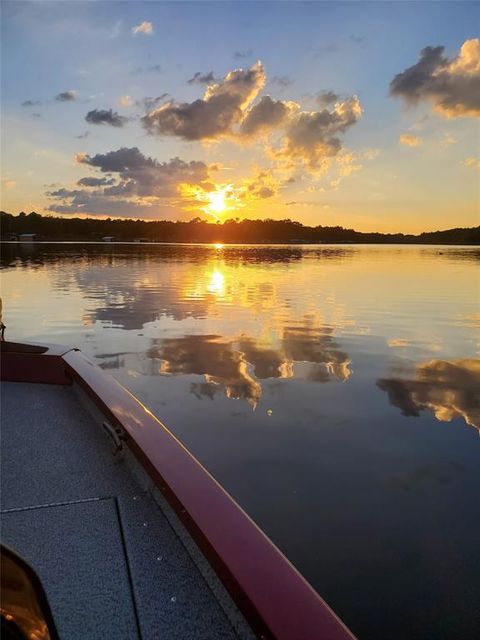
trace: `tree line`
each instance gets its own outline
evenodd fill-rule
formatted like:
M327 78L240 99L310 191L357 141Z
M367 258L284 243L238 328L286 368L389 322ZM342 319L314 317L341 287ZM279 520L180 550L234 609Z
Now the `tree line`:
M289 219L281 220L267 219L263 220L237 219L229 219L222 223L212 223L198 218L188 221L151 221L127 219L71 218L49 216L43 216L35 212L14 215L1 211L0 216L0 240L16 240L20 234L35 234L37 240L52 241L101 241L104 237L113 236L114 240L125 241L219 243L246 243L250 244L293 243L405 243L480 245L480 226L469 228L455 228L439 231L425 232L417 235L397 233L361 232L339 226L320 226L310 227Z

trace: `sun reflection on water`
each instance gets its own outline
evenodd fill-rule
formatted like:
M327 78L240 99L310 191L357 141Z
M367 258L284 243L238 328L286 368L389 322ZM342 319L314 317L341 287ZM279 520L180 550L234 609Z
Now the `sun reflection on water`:
M223 274L220 270L216 269L211 273L209 282L207 286L207 291L219 297L223 297L225 292L225 278Z

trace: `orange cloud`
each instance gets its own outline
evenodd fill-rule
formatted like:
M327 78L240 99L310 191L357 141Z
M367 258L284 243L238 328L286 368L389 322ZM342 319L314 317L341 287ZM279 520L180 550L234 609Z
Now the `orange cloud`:
M415 148L421 146L423 142L421 138L417 136L410 134L402 134L399 139L400 144L407 146L411 148Z
M148 35L152 35L153 33L153 24L148 21L144 21L139 24L140 25L135 26L132 28L132 32L134 35L141 34Z

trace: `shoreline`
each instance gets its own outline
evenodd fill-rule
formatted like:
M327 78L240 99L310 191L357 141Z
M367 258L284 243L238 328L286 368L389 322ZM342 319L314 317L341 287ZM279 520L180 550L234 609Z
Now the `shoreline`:
M101 241L103 240L84 240L80 239L70 240L35 240L31 241L11 240L4 240L0 239L0 244L12 245L16 245L24 247L30 247L38 245L57 244L73 244L109 246L114 245L157 246L155 245L168 246L200 246L221 249L229 247L296 247L300 248L307 247L338 246L414 246L459 247L480 247L480 243L460 243L454 242L446 243L442 243L430 241L398 242L373 242L365 241L357 242L353 241L335 242L242 242L213 242L179 241L153 241L141 242L129 240Z

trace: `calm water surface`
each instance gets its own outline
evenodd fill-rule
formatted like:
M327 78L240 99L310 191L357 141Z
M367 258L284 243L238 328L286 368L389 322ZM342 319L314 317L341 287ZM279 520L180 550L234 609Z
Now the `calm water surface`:
M173 431L253 517L362 640L467 639L480 637L480 360L479 249L473 248L372 246L270 247L227 247L166 245L2 244L4 314L8 338L76 344L146 403Z

